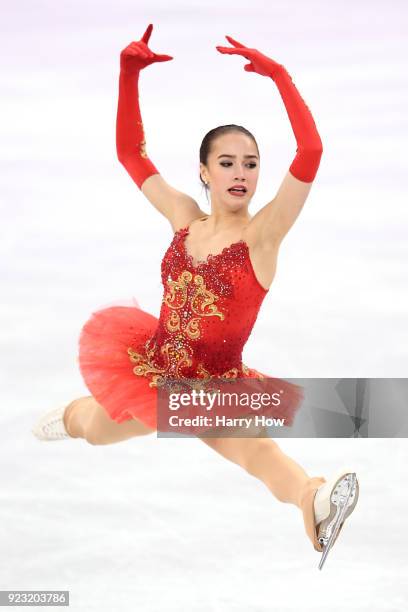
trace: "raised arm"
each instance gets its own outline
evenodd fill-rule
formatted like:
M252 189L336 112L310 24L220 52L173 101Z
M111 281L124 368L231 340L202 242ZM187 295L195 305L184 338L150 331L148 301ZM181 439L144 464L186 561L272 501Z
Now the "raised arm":
M146 143L139 102L139 79L141 70L151 63L172 60L172 56L155 54L147 45L154 25L149 24L141 40L131 43L121 52L120 59L119 92L116 127L116 141L117 155L120 162L145 196L153 205L156 209L168 219L174 231L186 225L193 219L205 215L195 200L167 183L149 158L146 149Z
M282 183L275 197L254 215L248 228L254 241L267 250L269 248L275 249L289 230L298 216L310 191L312 183L317 173L323 149L321 140L311 113L309 109L292 81L291 77L284 67L255 49L249 49L227 35L227 38L234 48L216 47L221 53L237 53L252 61L244 67L247 72L254 72L269 77L275 82L281 95L293 129L297 144L296 154Z
M157 55L147 48L147 44L153 27L150 23L140 41L130 43L120 54L119 92L116 125L116 143L117 155L120 162L140 189L147 178L159 172L147 155L145 138L139 102L139 79L141 70L150 64L159 61L166 61L172 59L169 55Z

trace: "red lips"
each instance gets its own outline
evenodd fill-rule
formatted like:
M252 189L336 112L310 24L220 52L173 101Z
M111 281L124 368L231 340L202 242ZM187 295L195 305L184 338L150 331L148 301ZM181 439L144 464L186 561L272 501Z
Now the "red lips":
M234 185L227 190L229 191L230 189L237 188L243 188L245 191L246 193L247 189L246 186L242 184L236 184Z

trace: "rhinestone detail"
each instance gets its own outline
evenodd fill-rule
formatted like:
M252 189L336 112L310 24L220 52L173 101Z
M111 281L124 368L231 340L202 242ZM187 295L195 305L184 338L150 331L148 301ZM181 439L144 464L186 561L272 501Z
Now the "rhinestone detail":
M155 387L167 384L169 380L209 380L216 377L226 380L249 376L263 378L263 374L246 366L242 361L242 351L254 325L262 302L269 290L261 286L254 272L247 243L242 239L223 248L219 254L210 254L203 260L195 262L186 249L184 240L189 231L188 226L175 232L170 245L164 254L161 264L161 277L164 290L158 325L154 334L141 346L128 346L128 353L135 375L148 377L150 386Z

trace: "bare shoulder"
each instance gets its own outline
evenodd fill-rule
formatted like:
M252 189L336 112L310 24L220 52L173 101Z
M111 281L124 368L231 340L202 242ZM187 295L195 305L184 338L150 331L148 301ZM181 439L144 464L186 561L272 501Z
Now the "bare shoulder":
M269 289L274 279L276 273L279 250L280 240L263 240L261 219L258 213L250 220L243 232L243 238L247 244L249 249L249 255L256 278L264 289Z
M253 252L277 252L280 242L278 238L274 239L270 236L268 236L268 240L265 239L264 227L265 221L262 211L258 211L251 219L243 231L243 238Z
M300 180L295 177L288 171L275 197L258 211L251 220L248 227L248 241L255 243L261 248L266 251L273 250L280 244L291 228L299 216L310 192L313 182L305 182Z
M141 187L141 191L145 196L160 213L168 219L174 232L190 224L194 220L207 214L201 209L195 199L170 185L164 179L161 174L156 173L148 177L143 183Z

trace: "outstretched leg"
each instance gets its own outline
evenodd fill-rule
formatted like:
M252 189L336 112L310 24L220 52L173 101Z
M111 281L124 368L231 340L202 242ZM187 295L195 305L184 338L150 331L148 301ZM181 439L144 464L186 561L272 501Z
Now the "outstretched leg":
M200 437L200 439L224 457L240 466L250 474L262 481L274 495L280 501L301 506L301 495L310 478L303 468L290 457L284 453L275 441L270 438L235 438L231 437L225 438L208 438Z
M97 402L93 396L85 396L77 399L70 403L64 413L64 424L67 431L70 436L84 438L88 443L96 445L111 444L126 440L133 437L150 434L157 430L149 427L136 418L119 424L112 420L103 407Z
M307 535L317 551L322 551L322 547L317 538L317 529L314 508L314 497L318 488L327 480L321 476L310 477L300 465L282 451L274 439L259 436L259 431L253 430L254 437L239 438L229 437L225 438L219 437L200 437L200 439L228 460L239 465L250 474L263 482L278 500L296 505L302 512L304 525Z

